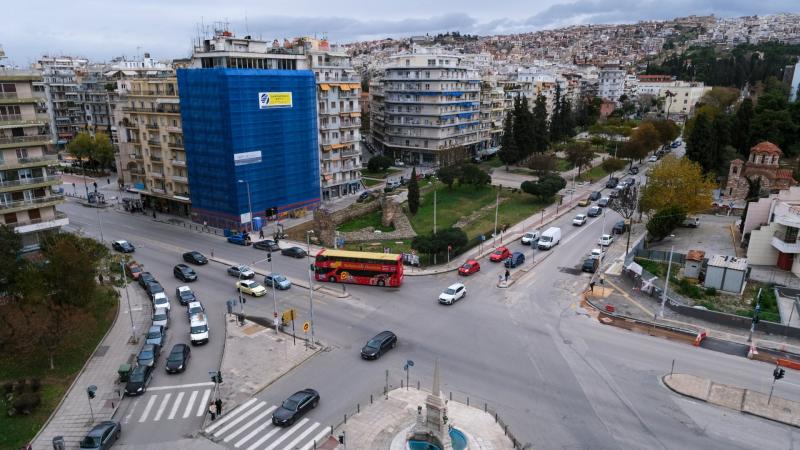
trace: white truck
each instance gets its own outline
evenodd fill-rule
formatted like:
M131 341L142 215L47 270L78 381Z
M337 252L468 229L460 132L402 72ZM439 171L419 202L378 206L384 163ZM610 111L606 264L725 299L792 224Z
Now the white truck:
M209 329L205 314L203 313L198 313L190 316L190 341L193 345L206 344L209 340Z
M541 250L547 250L551 249L559 243L561 238L561 232L560 228L556 227L551 227L543 232L538 241L537 247Z

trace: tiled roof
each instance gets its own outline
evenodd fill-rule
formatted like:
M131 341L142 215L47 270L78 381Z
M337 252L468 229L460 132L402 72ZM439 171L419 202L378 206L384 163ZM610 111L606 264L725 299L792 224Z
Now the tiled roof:
M704 251L698 250L689 250L686 256L686 260L698 261L700 262L704 259L705 253Z
M782 151L774 144L768 141L762 141L756 145L751 148L750 152L758 154L783 155Z

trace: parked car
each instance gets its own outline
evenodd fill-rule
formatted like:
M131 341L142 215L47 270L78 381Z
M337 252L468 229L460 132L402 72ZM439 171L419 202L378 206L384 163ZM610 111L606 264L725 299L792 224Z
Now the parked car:
M607 188L615 188L619 182L619 179L616 177L610 177L605 186Z
M521 239L521 243L524 245L533 245L538 241L539 237L539 233L538 231L534 231L532 232L528 232L524 233Z
M145 288L148 294L152 298L155 294L164 292L164 290L160 283L156 281L152 281L152 282L147 283L146 288Z
M612 244L614 239L612 235L608 234L604 234L598 239L598 243L601 247L606 246L608 246Z
M195 315L201 314L204 312L204 308L200 302L196 301L192 302L187 305L187 316L191 321L191 317Z
M597 203L597 206L603 208L607 207L610 202L610 198L606 197L602 197Z
M152 298L153 304L153 309L160 308L164 308L170 311L171 306L168 298L164 292L159 292L154 294Z
M291 426L303 415L318 405L320 398L319 393L312 389L308 388L295 393L283 402L280 407L275 410L272 417L272 424L279 426Z
M180 286L176 288L176 297L181 305L187 305L197 300L195 295L191 289L187 286Z
M227 273L232 276L243 279L251 279L255 277L255 273L252 269L245 265L235 265L231 266L227 269Z
M236 289L241 292L247 294L252 295L257 297L265 295L267 291L264 286L260 284L253 280L240 280L236 282Z
M493 262L501 262L510 256L511 253L507 247L502 246L497 248L494 252L492 252L489 259Z
M632 166L628 171L630 175L635 175L639 173L639 168L636 166Z
M584 214L578 214L573 218L572 223L575 226L580 226L584 225L587 221L587 216Z
M148 284L156 281L155 277L149 272L141 272L137 280L141 287L145 288L146 290L147 284Z
M280 251L280 246L276 242L272 240L267 239L263 240L257 242L253 244L253 248L261 250L267 250L265 251L275 252Z
M165 328L169 328L169 309L161 307L157 307L159 308L155 308L153 315L153 325L160 325Z
M192 345L199 345L209 342L210 332L205 313L198 313L190 316L190 341Z
M238 245L247 246L251 245L251 240L249 234L245 233L235 234L228 237L227 240L230 243L236 244Z
M173 271L173 275L178 279L185 282L193 281L197 281L197 274L192 268L185 264L179 264L174 267Z
M605 255L606 251L606 249L601 247L602 248L595 248L591 251L589 256L590 258L599 259Z
M633 178L626 178L628 179L623 180L623 184L627 187L625 188L632 186L636 184L636 180Z
M264 285L267 286L272 287L274 282L275 288L281 290L285 290L291 288L292 284L285 276L280 274L271 273L264 276Z
M152 325L147 331L145 344L156 344L162 347L166 339L166 332L163 326L157 325Z
M385 352L395 347L397 342L397 337L392 331L383 331L375 336L367 342L361 351L361 357L364 359L377 359Z
M587 216L590 217L596 217L600 216L602 212L602 208L598 206L591 206L587 211Z
M301 258L306 257L306 251L299 247L293 246L295 247L291 247L287 248L281 250L281 254L286 256L290 256L296 258Z
M697 217L686 217L683 222L682 226L691 228L695 228L699 227L700 219Z
M455 283L446 288L439 296L437 301L441 304L452 304L466 296L466 288L463 284L459 283Z
M147 386L152 378L153 366L147 366L139 365L134 368L131 373L125 387L125 395L132 396L140 395L146 392Z
M587 206L592 203L590 202L592 201L591 199L587 197L587 198L581 200L578 204L578 206Z
M204 265L208 263L208 259L203 255L199 252L195 251L185 252L182 256L183 261L193 264L200 265Z
M121 426L119 422L111 421L103 421L92 428L80 442L79 447L80 450L106 450L111 448L116 441L120 438L121 432Z
M537 248L541 250L549 250L551 249L560 243L561 235L561 229L557 227L550 227L543 233L539 240L537 244Z
M128 276L130 276L132 280L138 280L140 276L144 271L142 267L134 261L130 261L132 262L127 263L125 267L126 272Z
M479 271L480 271L480 264L475 259L470 259L465 262L460 268L459 266L458 273L461 275L468 276Z
M656 155L652 155L648 158L648 162L656 162L658 161L658 157Z
M137 357L137 365L144 365L153 366L155 365L160 354L161 347L156 344L146 344L142 346L142 347Z
M583 261L583 263L581 269L584 272L595 273L597 270L599 266L599 260L594 258L588 258Z
M521 252L513 252L504 262L505 267L510 268L515 268L523 264L525 260L525 255Z
M370 195L369 191L364 191L358 196L357 201L359 203L366 201L370 196Z
M601 192L597 191L593 191L589 196L589 198L591 201L595 201L600 199L602 195L601 196Z
M117 251L124 253L132 253L135 251L135 247L129 242L125 240L119 240L112 242L112 248Z
M618 198L620 194L621 190L620 188L615 188L609 191L609 198Z
M405 164L402 160L398 159L396 159L394 163L395 166L400 167L406 166L405 165Z
M176 373L185 371L191 352L190 346L182 343L174 345L171 350L166 362L165 367L166 372L171 373Z
M625 220L620 220L613 225L612 232L614 234L623 234L628 229L628 225L627 225Z

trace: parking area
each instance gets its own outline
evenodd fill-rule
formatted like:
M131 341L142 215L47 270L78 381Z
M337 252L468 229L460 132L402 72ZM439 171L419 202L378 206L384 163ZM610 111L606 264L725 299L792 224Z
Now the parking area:
M718 254L725 255L736 255L731 228L738 218L737 216L702 215L692 216L700 218L700 224L698 228L688 228L680 227L673 231L674 237L668 237L661 241L653 242L648 245L648 249L668 251L672 245L675 252L686 254L690 250L700 250L705 251L707 257Z

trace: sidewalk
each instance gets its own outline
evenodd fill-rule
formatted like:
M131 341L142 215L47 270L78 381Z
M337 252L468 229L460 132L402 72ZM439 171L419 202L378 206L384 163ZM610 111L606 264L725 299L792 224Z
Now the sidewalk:
M119 365L129 362L129 357L136 355L142 335L149 324L151 313L150 301L143 290L137 288L136 284L132 283L128 287L132 312L129 311L125 289L120 289L120 303L117 316L108 332L78 375L62 400L46 423L32 441L32 447L36 450L52 449L52 439L56 436L63 436L68 448L75 448L93 424L104 420L110 420L120 404L123 393L124 385L117 383ZM96 398L91 401L94 414L94 423L92 421L86 389L91 385L97 386ZM131 313L139 343L131 344Z

